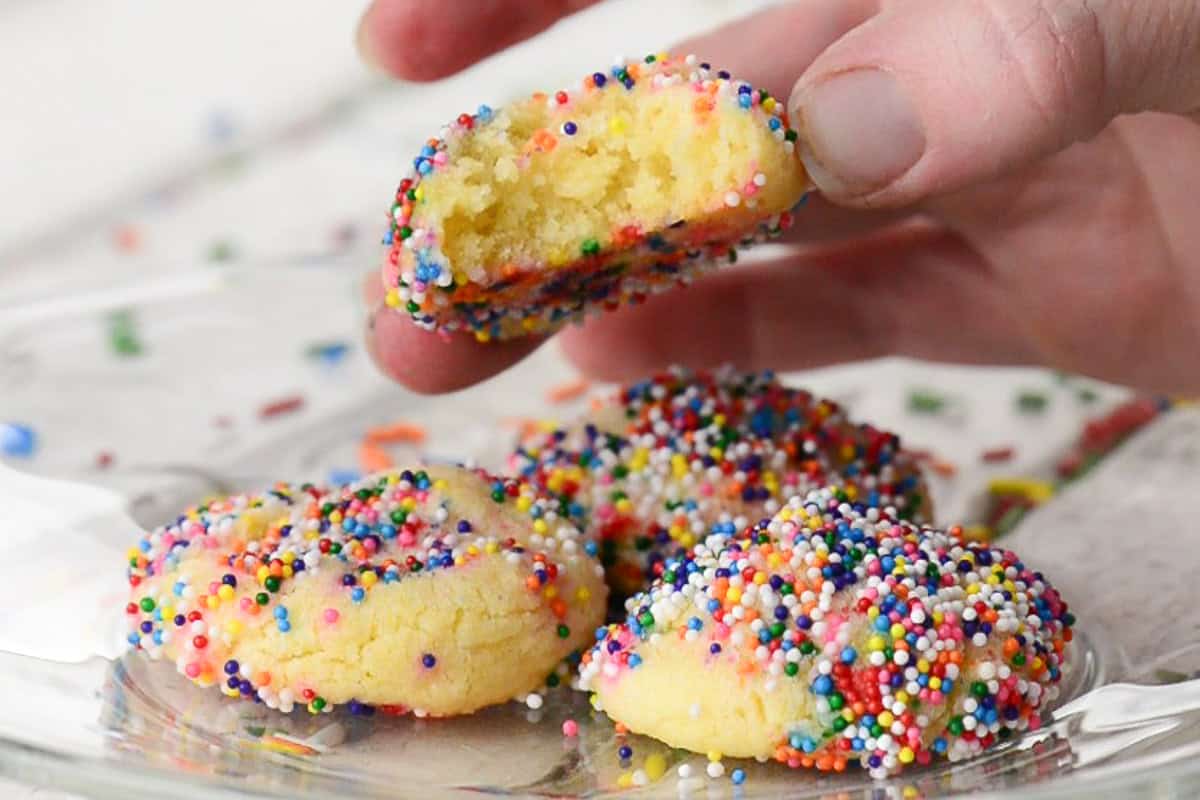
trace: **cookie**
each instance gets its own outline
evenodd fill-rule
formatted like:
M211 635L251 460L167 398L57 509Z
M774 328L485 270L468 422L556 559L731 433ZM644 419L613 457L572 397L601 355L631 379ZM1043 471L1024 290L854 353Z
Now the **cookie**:
M596 704L628 729L689 750L780 761L790 766L840 771L857 761L876 778L943 756L955 762L1040 725L1040 715L1056 697L1068 656L1074 618L1056 591L1009 550L964 541L957 530L942 531L905 522L878 508L841 502L826 488L792 500L774 517L731 533L714 533L685 557L668 559L661 579L626 603L627 621L607 627L581 663L581 685L594 691Z
M931 507L918 466L891 432L851 421L836 403L784 385L771 372L744 373L731 369L694 373L678 368L624 387L578 424L537 430L525 436L510 458L508 467L562 500L574 522L598 539L611 587L625 596L662 574L665 559L703 540L716 525L730 531L772 515L788 497L831 484L840 499L894 508L898 516L923 521L930 519Z
M782 101L693 57L658 54L588 75L576 86L549 94L540 93L497 111L482 105L475 114L463 114L426 142L393 198L383 271L387 303L429 330L471 332L481 341L548 332L592 309L613 308L687 282L700 270L735 259L736 249L782 233L809 186Z
M315 714L343 704L367 714L375 708L435 716L465 714L537 689L563 658L590 641L603 618L607 592L593 547L529 483L456 468L388 472L339 488L279 485L265 493L224 498L192 509L141 539L129 554L128 642L151 658L173 662L179 672L200 686L218 686L227 696L258 700L286 712L300 704Z

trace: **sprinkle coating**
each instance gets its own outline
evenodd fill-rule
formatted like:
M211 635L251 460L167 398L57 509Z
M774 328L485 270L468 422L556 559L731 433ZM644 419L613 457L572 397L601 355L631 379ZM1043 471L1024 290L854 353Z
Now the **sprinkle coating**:
M679 367L626 387L579 426L545 428L526 435L510 458L510 471L528 478L558 500L571 520L598 539L611 586L624 595L640 589L663 572L665 560L693 546L713 530L731 531L776 512L787 497L830 484L840 499L895 508L898 516L924 521L931 515L922 475L893 433L850 421L836 403L784 385L770 372L744 373L728 368L695 374Z
M1075 620L1054 588L1010 551L962 540L960 529L943 531L900 520L884 509L839 501L832 490L820 489L790 500L775 517L730 533L714 532L683 557L668 559L662 577L626 603L627 621L597 630L597 642L581 663L581 685L596 692L597 704L630 729L694 751L770 758L790 766L840 771L856 761L877 779L942 756L957 762L1025 730L1037 730L1043 709L1057 696Z
M299 705L316 714L344 704L354 713L386 712L441 716L465 713L536 690L564 657L585 643L603 618L606 590L592 547L526 482L455 468L385 472L339 488L279 485L265 493L224 498L188 510L172 523L145 535L129 553L130 600L126 608L129 644L154 659L173 661L178 671L200 686L217 686L228 696L257 701L286 712Z

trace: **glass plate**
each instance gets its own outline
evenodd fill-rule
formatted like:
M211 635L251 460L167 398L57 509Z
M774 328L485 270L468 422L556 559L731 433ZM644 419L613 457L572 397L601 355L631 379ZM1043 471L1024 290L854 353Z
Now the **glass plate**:
M547 410L542 391L573 375L551 348L483 387L446 398L418 398L377 378L358 344L354 296L358 276L335 265L232 271L197 268L154 283L115 287L74 297L33 298L0 310L0 419L35 421L39 449L17 470L0 467L0 774L104 798L477 796L482 793L525 796L746 797L857 799L975 796L1034 797L1126 796L1163 787L1187 796L1200 787L1194 757L1200 748L1200 683L1185 672L1137 667L1170 662L1170 649L1131 658L1123 631L1089 619L1084 602L1070 675L1052 720L1041 730L967 763L913 770L893 782L874 782L855 772L830 777L749 762L744 786L704 778L704 758L631 735L632 761L621 763L612 724L569 689L553 690L538 711L513 702L458 720L283 714L197 690L170 668L124 653L122 556L137 532L207 494L265 486L277 478L310 479L355 469L356 446L365 428L401 419L422 423L430 433L422 451L398 449L396 459L473 457L495 466L513 434L513 419ZM890 362L803 377L818 390L869 408L883 377L944 380L945 368ZM980 425L951 421L940 434L921 433L944 449L982 447ZM963 479L934 484L938 508L968 508L977 483ZM115 310L147 345L136 357L115 351L111 336ZM1054 521L1064 538L1096 524L1084 514ZM1054 438L1023 421L1010 423L1030 444ZM988 374L1005 385L1047 377L1027 371ZM262 414L263 407L300 398L292 413ZM560 727L568 717L580 723L580 736L567 740ZM1138 582L1108 586L1136 601ZM686 762L700 778L681 782L676 767ZM994 417L981 423L989 434L1004 427ZM644 776L647 758L663 775Z

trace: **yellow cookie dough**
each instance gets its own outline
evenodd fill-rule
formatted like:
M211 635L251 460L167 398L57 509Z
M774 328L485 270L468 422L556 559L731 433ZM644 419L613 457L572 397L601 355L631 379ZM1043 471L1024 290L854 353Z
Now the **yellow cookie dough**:
M281 485L261 494L230 497L188 510L176 522L149 533L129 552L130 601L126 609L132 645L154 659L168 660L199 686L217 686L230 697L260 698L266 705L289 712L297 703L316 713L347 703L353 711L382 710L440 716L463 714L534 691L562 659L591 640L603 617L607 592L593 547L526 482L455 468L388 472L336 489Z
M627 622L611 626L581 662L581 685L595 692L595 704L630 730L697 752L776 760L791 766L840 771L857 761L874 777L885 777L912 763L924 764L941 755L958 761L1040 723L1040 714L1057 695L1075 620L1055 590L1009 551L963 540L959 529L946 532L905 522L878 508L851 507L826 488L789 501L775 517L731 534L714 533L687 555L667 560L662 577L626 603Z
M611 307L684 282L697 270L733 258L735 249L775 235L788 226L809 185L782 102L694 56L656 54L586 75L578 85L549 94L541 93L497 111L482 105L475 114L462 114L422 147L393 199L383 272L388 302L426 328L469 331L484 340L548 331L592 308Z

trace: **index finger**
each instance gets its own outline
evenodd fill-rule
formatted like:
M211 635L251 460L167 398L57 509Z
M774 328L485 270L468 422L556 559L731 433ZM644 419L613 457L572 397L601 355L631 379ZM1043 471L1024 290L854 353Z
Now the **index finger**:
M366 61L398 77L416 81L436 80L459 71L484 58L545 30L561 18L593 4L598 0L469 0L462 2L439 0L374 0L359 23L358 46Z

